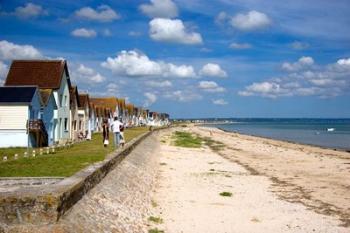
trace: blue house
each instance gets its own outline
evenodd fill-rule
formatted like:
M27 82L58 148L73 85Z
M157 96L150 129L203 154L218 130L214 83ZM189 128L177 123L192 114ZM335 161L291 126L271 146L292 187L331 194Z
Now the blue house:
M56 140L55 135L55 127L57 124L57 120L54 116L54 112L58 108L54 97L52 89L40 89L39 92L40 92L41 100L41 106L40 115L39 117L43 122L45 126L48 136L48 144L49 146L54 145Z
M45 126L42 120L40 119L42 102L38 87L34 86L8 86L4 87L0 87L0 147L36 147L47 146L47 134Z

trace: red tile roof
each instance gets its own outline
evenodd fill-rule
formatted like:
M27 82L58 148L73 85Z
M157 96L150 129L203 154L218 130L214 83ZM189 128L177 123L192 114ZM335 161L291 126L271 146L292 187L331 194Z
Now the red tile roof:
M63 75L64 70L69 78L69 75L66 61L62 60L14 60L12 63L5 82L5 86L16 85L36 85L40 88L47 89L59 89ZM70 87L70 81L68 78L68 84Z
M88 94L79 94L79 98L80 106L78 107L83 108L85 109L87 105L89 108L89 101L90 103L89 96Z
M90 100L95 106L108 108L113 111L115 111L116 107L117 105L118 107L118 102L117 98L113 97L104 97L102 98L91 98Z

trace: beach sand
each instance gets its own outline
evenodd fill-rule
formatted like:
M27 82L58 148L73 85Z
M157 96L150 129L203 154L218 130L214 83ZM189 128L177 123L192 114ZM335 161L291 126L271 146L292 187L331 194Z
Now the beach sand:
M150 223L150 228L156 228L169 232L350 232L350 157L349 153L261 138L225 132L218 129L194 126L189 126L182 128L175 128L162 132L161 138L162 144L159 152L160 160L160 167L156 187L153 194L153 199L156 204L153 210L153 215L162 219L162 224ZM199 148L185 148L173 146L171 134L177 130L188 131L224 143L222 150L214 151L206 146ZM223 192L233 193L230 197L219 195Z

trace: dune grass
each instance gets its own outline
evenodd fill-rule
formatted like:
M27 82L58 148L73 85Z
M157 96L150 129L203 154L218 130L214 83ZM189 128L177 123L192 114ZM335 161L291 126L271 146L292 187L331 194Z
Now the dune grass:
M230 197L233 195L231 194L233 193L229 192L224 191L226 192L221 192L220 195L226 197Z
M148 219L148 220L157 224L159 224L163 223L163 222L162 218L158 217L150 216Z
M41 177L45 176L52 177L67 177L72 175L91 164L105 159L106 155L114 150L112 144L114 136L110 135L110 145L106 148L103 147L102 133L97 133L92 136L92 140L79 143L70 148L59 150L54 154L46 155L45 150L43 155L39 155L39 150L36 148L36 157L31 157L32 149L30 149L28 158L23 157L23 153L27 150L24 148L0 148L1 161L4 154L9 155L9 160L5 162L0 161L0 177ZM148 131L148 128L144 127L134 128L126 129L124 134L127 142L136 137ZM11 157L17 152L19 157L16 161Z
M188 132L176 131L174 134L175 146L190 148L200 148L202 145L202 139Z

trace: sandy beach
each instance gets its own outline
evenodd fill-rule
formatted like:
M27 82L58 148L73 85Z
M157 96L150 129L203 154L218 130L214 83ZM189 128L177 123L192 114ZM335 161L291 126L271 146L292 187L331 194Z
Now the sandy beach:
M162 224L151 224L151 227L156 227L167 232L350 232L350 182L348 178L350 174L350 157L349 153L261 138L233 133L228 133L218 129L195 126L177 128L162 132L160 139L162 143L159 151L160 161L160 167L157 178L157 184L152 197L156 204L153 215L163 219ZM175 130L185 131L225 143L221 150L215 152L205 145L200 148L186 148L173 146L172 137ZM224 192L232 193L232 196L220 196Z
M189 233L296 232L350 232L350 183L349 179L350 167L350 157L349 153L261 138L226 132L218 129L187 125L187 127L174 127L156 132L146 139L96 186L91 190L56 223L52 225L22 225L3 228L5 232L108 232ZM179 131L202 139L196 148L179 146L176 142ZM216 143L209 145L205 140L223 143L218 147L212 147Z

